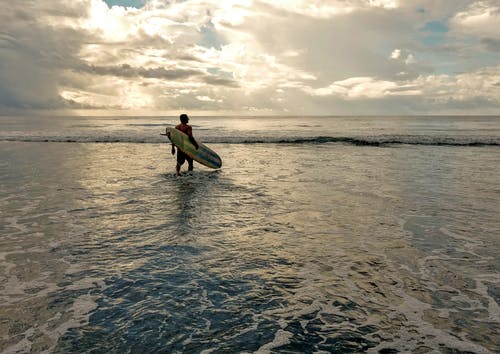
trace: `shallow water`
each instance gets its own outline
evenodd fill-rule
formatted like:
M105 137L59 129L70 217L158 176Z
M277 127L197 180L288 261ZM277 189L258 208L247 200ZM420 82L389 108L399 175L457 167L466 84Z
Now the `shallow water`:
M191 352L339 352L401 352L486 353L499 351L499 210L500 192L498 147L416 146L369 147L344 144L211 144L225 162L222 171L212 171L195 164L195 173L174 178L174 161L166 144L102 144L12 142L0 142L0 206L2 212L0 222L0 351L9 352Z

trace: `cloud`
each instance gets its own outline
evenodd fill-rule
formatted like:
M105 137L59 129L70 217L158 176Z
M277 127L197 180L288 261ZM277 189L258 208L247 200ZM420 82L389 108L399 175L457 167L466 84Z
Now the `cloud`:
M451 102L468 102L479 101L499 106L500 100L500 89L498 88L500 80L500 66L481 69L475 72L460 74L455 76L445 75L436 75L420 76L413 80L390 81L367 77L355 77L335 82L326 87L318 88L304 88L305 92L312 96L331 96L351 100L357 100L361 98L372 99L383 99L406 96L412 96L430 104L440 107Z
M459 74L454 76L448 75L441 75L422 77L415 80L415 84L421 87L430 101L439 102L444 102L452 100L459 102L465 102L480 99L486 102L500 102L500 90L496 85L500 80L500 66L483 68L473 72Z
M4 108L27 109L53 109L66 105L58 91L58 81L60 77L60 67L65 65L74 59L73 52L77 50L81 36L79 32L67 28L57 29L47 24L40 23L37 18L37 11L44 11L45 5L42 1L38 3L15 2L12 6L4 6L0 15L0 22L2 26L0 32L0 106ZM59 9L52 16L68 17L75 16L73 9Z
M500 23L500 5L495 1L474 1L465 9L457 13L453 18L451 22L455 30L479 35L482 37L487 37L498 38L500 35L500 26L497 25Z
M399 0L327 0L329 1L321 0L261 0L260 2L268 5L273 8L302 16L325 19L349 14L356 11L375 8L386 9L393 9L399 6Z
M489 50L493 52L500 52L500 39L496 38L483 38L481 41L481 43L485 45L488 49Z
M498 59L494 56L500 49L499 6L495 1L447 0L425 4L415 0L242 0L226 1L192 0L168 2L157 0L82 0L76 1L41 0L13 2L0 13L0 108L21 111L25 109L54 110L89 109L122 109L125 113L147 109L154 113L168 110L254 112L300 114L326 114L368 112L431 112L458 107L470 107L471 111L498 109Z
M398 96L417 95L421 94L421 91L415 89L415 86L411 84L406 84L402 85L392 81L380 80L370 77L355 77L344 80L336 81L327 87L315 89L305 89L305 91L314 96L323 96L332 95L341 97L349 100L362 98L375 99L391 96Z
M106 66L84 65L81 66L81 71L97 75L108 75L118 77L125 77L129 78L138 77L148 78L167 79L185 79L194 76L203 74L202 71L189 69L190 70L176 69L168 69L161 67L149 68L133 67L127 64L123 64L118 66Z
M452 29L456 33L468 37L476 38L484 45L486 49L494 52L498 51L498 44L500 36L500 5L495 1L475 1L462 11L458 12L451 20Z
M391 59L404 62L407 65L411 65L417 63L417 62L414 56L411 52L400 50L402 49L396 49L394 50L393 50L390 56Z
M395 49L391 54L391 59L399 59L401 55L401 50L399 49Z

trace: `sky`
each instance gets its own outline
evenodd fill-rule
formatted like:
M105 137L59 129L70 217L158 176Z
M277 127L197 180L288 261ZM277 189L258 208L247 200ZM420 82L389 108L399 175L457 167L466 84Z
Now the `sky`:
M496 0L225 0L18 0L3 3L0 15L0 114L156 115L185 113L211 115L367 115L500 114L500 1Z

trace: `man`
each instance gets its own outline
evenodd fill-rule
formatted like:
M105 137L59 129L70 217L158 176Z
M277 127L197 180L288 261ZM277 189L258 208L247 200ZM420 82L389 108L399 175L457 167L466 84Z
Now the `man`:
M175 128L186 134L189 138L189 140L195 147L197 149L200 147L194 138L192 132L192 128L189 124L188 126L189 118L186 114L181 114L180 119L181 123L176 126ZM188 171L193 171L193 159L187 155L179 149L177 149L177 154L176 175L180 177L180 171L181 167L187 159L188 165ZM171 151L173 156L175 153L175 147L172 143L172 149Z

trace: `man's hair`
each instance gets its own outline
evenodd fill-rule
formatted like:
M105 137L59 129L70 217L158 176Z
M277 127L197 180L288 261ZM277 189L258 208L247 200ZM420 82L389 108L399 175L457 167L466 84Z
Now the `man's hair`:
M188 119L188 115L186 114L181 114L180 117L180 121L184 123L187 123L189 118Z

